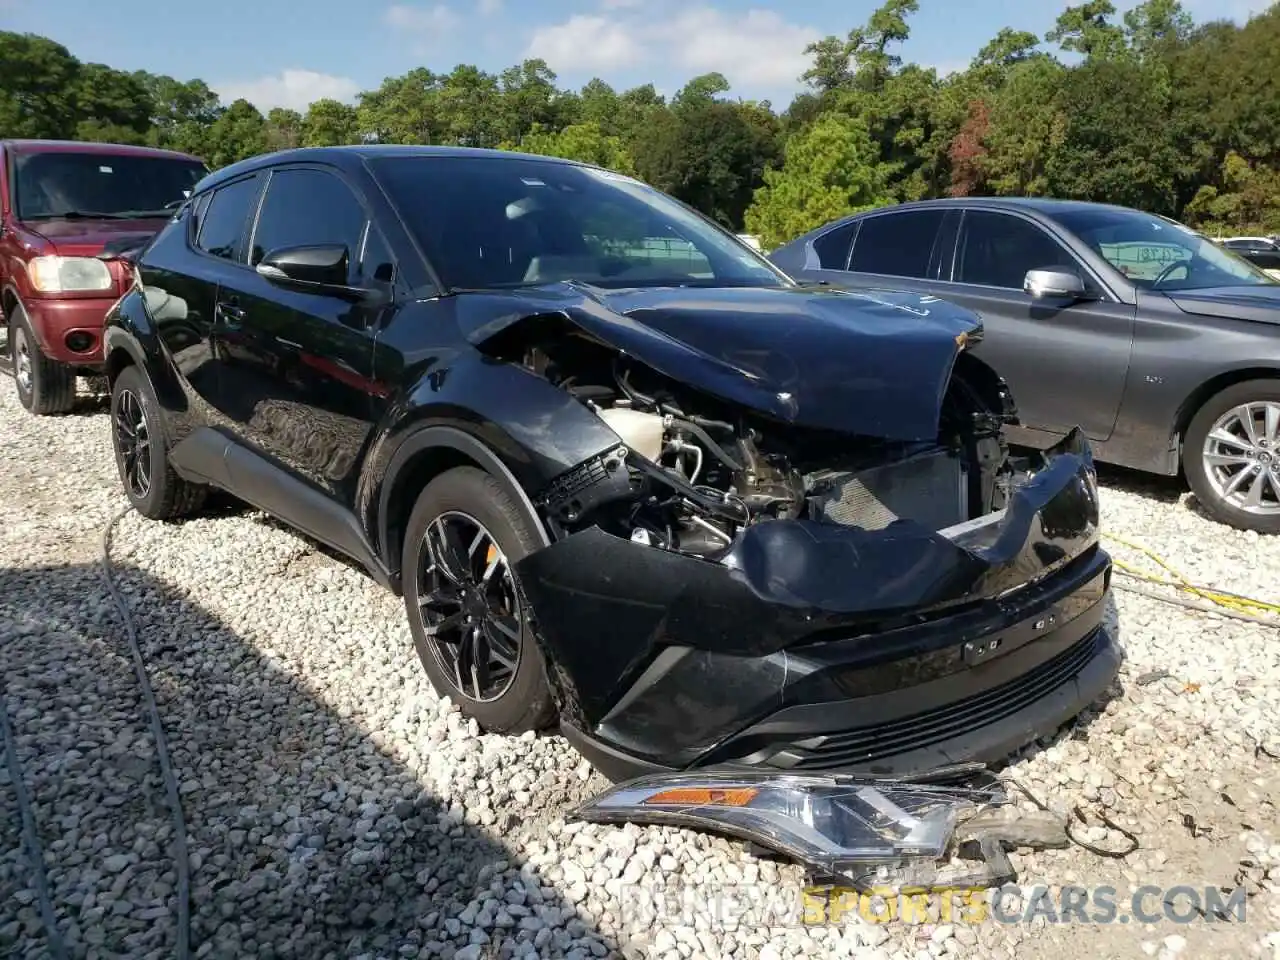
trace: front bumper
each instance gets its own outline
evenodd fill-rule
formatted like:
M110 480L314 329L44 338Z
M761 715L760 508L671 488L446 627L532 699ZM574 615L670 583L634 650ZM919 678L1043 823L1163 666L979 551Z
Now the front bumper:
M1096 480L1087 442L1075 432L1047 455L1044 468L1015 493L1003 517L945 536L904 520L877 532L801 521L773 521L748 528L726 556L714 563L633 543L591 528L527 556L516 569L536 613L566 736L610 778L711 766L909 776L957 762L994 760L1053 730L1101 694L1115 676L1120 658L1103 623L1111 561L1098 545Z
M118 299L114 294L108 297L74 298L30 298L23 303L43 353L52 360L77 366L96 367L103 363L103 330L106 314Z

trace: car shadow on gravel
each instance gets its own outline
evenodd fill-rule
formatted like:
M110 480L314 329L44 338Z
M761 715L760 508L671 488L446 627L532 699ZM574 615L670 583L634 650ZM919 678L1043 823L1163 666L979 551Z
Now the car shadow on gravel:
M338 714L269 655L216 617L137 568L119 567L116 577L133 613L179 781L191 857L191 946L196 957L423 957L496 958L524 954L591 957L619 953L502 835L517 832L526 810L498 811L500 823L488 828L472 821L464 809L425 790L413 762L380 745L391 737ZM123 627L105 592L97 563L53 568L0 569L0 668L48 868L60 930L75 956L173 956L176 902L170 813ZM14 826L0 835L0 956L39 956L45 942ZM12 784L0 777L0 818L16 821Z

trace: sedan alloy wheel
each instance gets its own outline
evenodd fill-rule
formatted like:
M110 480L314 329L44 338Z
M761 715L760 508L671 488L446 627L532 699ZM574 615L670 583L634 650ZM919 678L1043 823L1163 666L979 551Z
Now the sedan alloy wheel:
M1230 409L1215 421L1206 438L1202 452L1206 475L1213 490L1225 503L1251 514L1265 516L1280 515L1280 401L1269 400L1242 404Z

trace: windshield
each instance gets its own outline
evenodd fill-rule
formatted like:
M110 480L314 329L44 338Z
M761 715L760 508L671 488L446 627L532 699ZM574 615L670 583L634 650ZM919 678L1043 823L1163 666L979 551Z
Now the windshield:
M1175 222L1136 211L1104 209L1055 214L1057 221L1096 251L1136 285L1147 289L1186 290L1228 286L1275 284L1271 278L1247 261L1187 227Z
M14 161L17 215L22 220L56 219L61 217L120 218L168 216L208 171L198 161L158 156L58 152L19 154Z
M792 281L740 240L669 197L633 179L589 167L511 157L418 157L378 158L370 165L446 286L452 289L492 289L572 280L602 287L667 286L788 286Z

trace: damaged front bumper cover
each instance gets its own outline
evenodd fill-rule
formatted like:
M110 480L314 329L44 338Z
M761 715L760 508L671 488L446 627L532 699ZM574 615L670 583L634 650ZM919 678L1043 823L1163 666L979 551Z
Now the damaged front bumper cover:
M772 774L719 774L709 772L640 778L612 788L573 811L571 818L606 824L625 822L695 828L729 835L767 853L803 863L812 879L866 889L993 887L1017 878L1005 848L1010 846L1065 847L1068 838L1061 817L1021 814L1009 805L1003 783L979 772L953 784L866 780L835 776L812 777ZM981 861L981 866L943 867L947 860Z
M878 532L801 520L768 521L746 528L725 555L714 562L636 543L591 527L525 557L516 568L537 615L549 669L560 694L563 733L610 779L710 767L902 778L955 763L994 760L1053 730L1103 693L1119 668L1119 655L1103 623L1111 562L1099 546L1096 476L1088 443L1077 430L1044 455L1043 467L1014 491L1004 512L940 533L903 519Z

